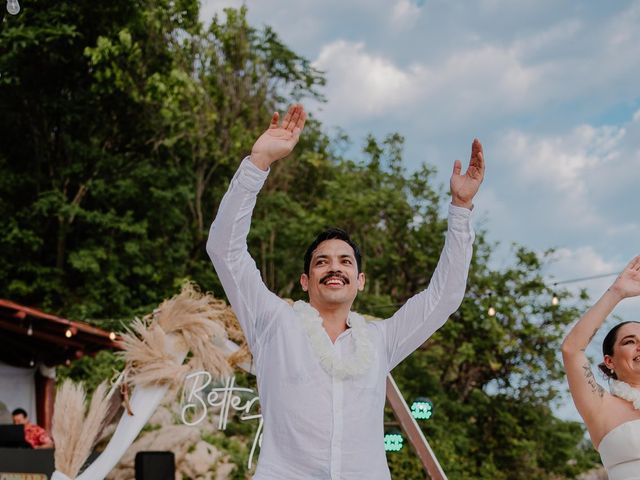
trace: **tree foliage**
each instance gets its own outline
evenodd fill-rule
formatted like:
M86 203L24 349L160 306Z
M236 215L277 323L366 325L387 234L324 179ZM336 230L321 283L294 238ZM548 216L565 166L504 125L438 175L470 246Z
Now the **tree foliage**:
M284 44L270 27L258 29L247 23L245 8L227 10L206 28L199 22L197 0L144 0L103 2L38 0L29 3L18 17L4 18L0 32L0 236L0 296L116 330L135 314L146 312L175 291L182 280L191 279L220 296L224 294L204 250L208 226L237 165L267 123L272 112L299 98L322 99L323 74ZM576 308L550 305L551 292L541 274L546 257L515 245L512 266L497 270L490 267L492 246L479 231L466 297L461 307L438 333L393 372L407 398L428 395L436 404L436 415L423 427L449 478L571 478L594 462L582 443L583 431L578 424L555 419L549 409L562 375L557 353L562 331L578 314ZM311 117L296 152L274 166L255 211L248 245L268 286L282 296L301 298L298 282L304 249L317 231L334 224L350 231L363 250L367 287L356 303L358 311L384 317L429 283L444 241L448 198L442 187L434 184L434 168L427 164L409 172L403 164L403 137L395 132L382 139L367 136L360 155L345 155L341 147L348 138L327 136L321 123ZM96 381L120 364L104 353L98 359L76 363L63 374ZM422 478L418 460L406 451L388 458L395 478ZM495 317L486 313L490 305L497 310Z

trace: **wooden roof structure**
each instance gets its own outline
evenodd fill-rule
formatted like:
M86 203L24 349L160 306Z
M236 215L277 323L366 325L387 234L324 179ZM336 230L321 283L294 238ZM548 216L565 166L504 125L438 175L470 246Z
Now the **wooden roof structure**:
M119 349L115 334L81 322L73 321L44 312L35 308L25 306L0 298L0 337L3 341L0 345L0 362L22 368L34 368L38 363L51 367L69 363L86 355L93 355L102 349ZM34 375L36 402L36 412L39 425L50 431L55 393L55 379L43 376L36 368Z
M115 334L84 323L70 320L47 313L37 309L17 304L8 300L0 299L0 333L2 340L2 348L0 348L0 361L13 366L29 368L40 362L50 367L65 364L87 355L93 355L102 349L119 349Z

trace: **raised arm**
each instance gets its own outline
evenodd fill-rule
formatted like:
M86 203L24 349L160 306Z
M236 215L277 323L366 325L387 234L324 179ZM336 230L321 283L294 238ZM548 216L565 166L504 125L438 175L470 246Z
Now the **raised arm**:
M301 104L290 107L281 125L277 111L273 116L270 126L258 139L253 146L251 156L244 160L231 181L229 188L220 204L216 218L211 227L207 245L207 250L229 300L251 347L255 354L262 334L273 320L275 309L282 305L282 301L269 291L262 281L260 273L248 251L247 242L251 219L257 196L267 176L271 164L289 154L297 143L305 122L306 115Z
M461 164L459 160L455 160L451 181L452 203L449 208L448 228L444 246L438 264L427 289L413 297L389 319L384 322L389 369L391 369L428 339L448 318L459 306L464 296L474 237L474 233L470 223L471 210L474 198L483 180L485 168L482 145L477 139L472 142L471 160L465 174L461 175Z
M602 296L579 320L566 337L562 345L563 360L568 380L570 391L577 409L584 420L591 434L592 440L597 444L602 435L603 422L602 408L609 395L602 386L597 383L586 355L585 350L607 317L621 300L627 297L640 295L640 255L629 263L611 286Z

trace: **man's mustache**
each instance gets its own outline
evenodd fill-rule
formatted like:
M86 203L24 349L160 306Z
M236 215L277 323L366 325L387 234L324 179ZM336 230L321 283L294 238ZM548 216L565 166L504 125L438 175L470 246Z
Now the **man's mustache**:
M331 271L333 272L328 272L325 276L320 279L320 283L323 284L327 281L332 278L337 278L341 279L344 283L346 285L350 284L349 278L340 272L338 271Z

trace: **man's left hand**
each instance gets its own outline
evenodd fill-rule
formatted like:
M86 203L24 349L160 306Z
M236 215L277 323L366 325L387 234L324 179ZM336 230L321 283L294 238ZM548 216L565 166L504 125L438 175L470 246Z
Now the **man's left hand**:
M482 145L478 139L474 139L472 146L471 156L469 165L465 174L461 175L461 162L458 160L455 161L452 175L450 181L450 186L452 198L452 204L461 207L471 209L473 205L473 199L479 188L484 178L485 166Z

